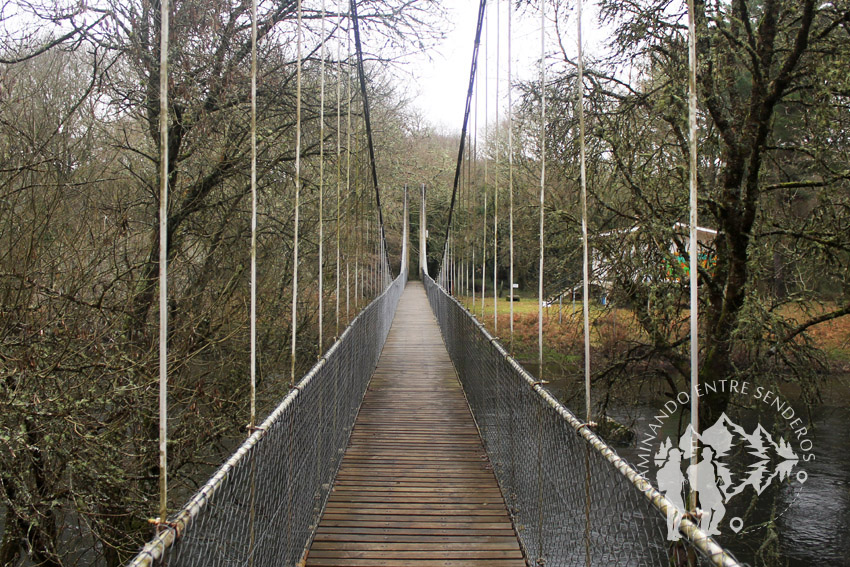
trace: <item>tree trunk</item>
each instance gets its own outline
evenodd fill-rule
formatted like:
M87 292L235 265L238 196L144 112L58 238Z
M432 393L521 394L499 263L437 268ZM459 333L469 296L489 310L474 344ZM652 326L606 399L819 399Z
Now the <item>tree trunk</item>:
M13 515L9 507L7 505L4 520L4 531L2 541L0 544L0 567L7 567L15 565L20 558L21 546L22 542L14 527L20 527L20 522Z

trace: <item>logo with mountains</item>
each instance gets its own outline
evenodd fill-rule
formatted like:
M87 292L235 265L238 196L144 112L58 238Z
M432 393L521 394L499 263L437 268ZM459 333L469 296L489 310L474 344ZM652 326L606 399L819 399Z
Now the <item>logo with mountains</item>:
M637 467L647 479L656 480L656 486L676 508L668 512L667 524L669 541L680 540L679 525L687 509L685 504L687 492L695 490L698 494L699 510L696 515L701 529L709 535L720 535L720 523L726 518L727 504L739 495L751 490L760 496L772 484L787 483L805 484L808 476L801 463L815 459L807 429L786 402L772 393L766 397L764 388L757 388L753 394L754 399L773 405L792 432L791 442L782 437L775 437L759 423L750 431L737 423L724 413L708 428L697 434L689 424L677 441L668 436L661 441L658 435L665 420L690 401L688 394L683 392L674 400L665 404L664 409L650 425L651 434L637 444L644 458ZM745 526L741 517L733 517L727 521L730 528L737 533ZM654 464L654 475L649 474L649 456Z

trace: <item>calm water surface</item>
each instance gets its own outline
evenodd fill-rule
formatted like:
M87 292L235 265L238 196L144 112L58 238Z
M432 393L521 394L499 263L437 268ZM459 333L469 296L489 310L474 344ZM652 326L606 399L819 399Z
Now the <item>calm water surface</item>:
M847 377L841 376L823 396L824 404L811 411L811 433L807 436L813 441L815 460L800 464L793 471L804 470L809 475L804 485L775 482L753 502L754 491L750 488L729 502L718 541L733 552L739 560L751 565L764 565L764 558L758 556L758 550L767 536L766 528L757 524L767 521L775 509L777 546L779 561L774 564L792 567L825 566L850 567L850 388L846 387ZM650 432L649 425L665 400L640 400L629 406L609 409L609 415L630 426L640 440ZM770 431L769 414L740 409L730 411L733 418L749 432L760 422ZM618 453L632 463L640 462L636 444L616 446ZM736 535L728 526L728 520L736 516L747 518L744 529ZM806 423L810 419L799 404L792 402ZM553 394L563 393L563 385L552 383ZM675 435L675 424L671 424L663 435ZM792 392L786 395L793 400Z

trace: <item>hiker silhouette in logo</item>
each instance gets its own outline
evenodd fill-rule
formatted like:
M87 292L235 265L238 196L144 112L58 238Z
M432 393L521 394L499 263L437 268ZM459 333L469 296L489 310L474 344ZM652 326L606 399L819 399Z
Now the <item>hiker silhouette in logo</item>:
M660 490L677 510L670 509L667 513L667 523L668 533L667 537L669 541L676 541L680 540L679 527L685 508L683 497L684 476L681 469L682 451L677 448L670 448L664 465L658 470L656 478Z
M687 468L687 476L690 486L698 491L700 504L703 514L700 520L700 528L711 536L720 534L718 526L725 513L726 509L723 503L724 497L718 486L718 480L715 467L716 465L713 460L714 454L711 447L705 446L702 452L702 460Z

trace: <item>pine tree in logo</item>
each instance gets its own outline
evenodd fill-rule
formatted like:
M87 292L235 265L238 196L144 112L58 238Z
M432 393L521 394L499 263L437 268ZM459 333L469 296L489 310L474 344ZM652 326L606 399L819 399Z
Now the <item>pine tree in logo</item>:
M688 425L677 446L673 444L669 437L663 441L654 459L659 471L656 479L660 490L665 493L680 511L685 512L681 496L686 482L699 492L703 515L700 525L703 530L712 535L719 534L718 526L725 513L725 504L749 486L759 495L777 478L781 481L789 477L799 459L789 444L781 437L777 443L769 432L760 424L750 433L723 413L713 425L699 434ZM737 476L724 460L732 456L740 457L741 452L753 461ZM688 465L693 455L693 447L702 446L697 463ZM676 474L675 469L681 470L686 467L684 474ZM732 452L740 446L744 451ZM667 525L673 528L670 517ZM671 529L667 535L673 540Z

